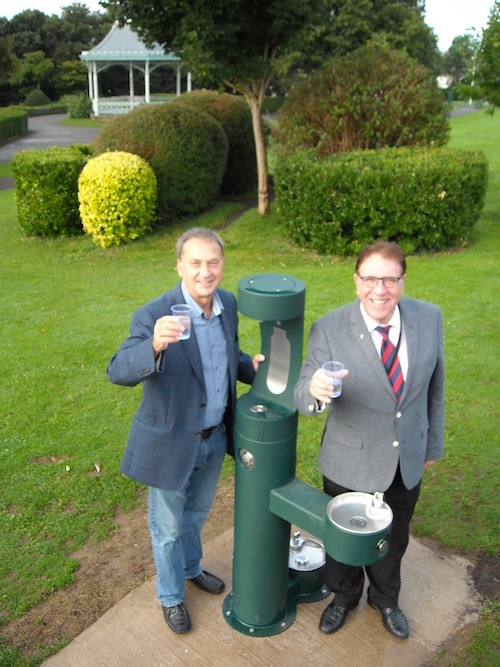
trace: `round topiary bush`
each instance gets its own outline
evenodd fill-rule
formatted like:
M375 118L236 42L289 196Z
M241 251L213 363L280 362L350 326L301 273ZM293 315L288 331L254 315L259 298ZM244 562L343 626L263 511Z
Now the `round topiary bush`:
M206 209L216 198L219 192L227 161L228 141L221 124L208 114L192 107L166 103L142 106L109 122L101 131L92 145L94 154L112 150L126 151L141 156L150 164L156 175L158 186L158 214L162 223L170 222L182 215L191 215Z
M174 100L171 104L186 104L202 110L208 113L220 122L226 134L229 144L229 149L226 169L221 186L221 191L226 194L245 194L257 185L257 170L255 146L251 113L249 108L243 97L226 93L208 90L200 90L185 93Z
M291 92L280 111L276 134L279 141L292 153L297 150L314 150L319 157L347 151L418 145L427 146L441 146L446 144L449 130L444 99L433 74L403 52L376 45L362 47L346 56L327 63L315 73L300 82Z
M120 151L105 153L91 159L81 172L78 184L78 196L80 204L80 213L85 233L91 235L95 243L104 248L114 245L119 245L143 236L151 227L155 212L157 192L157 184L154 172L145 160L136 155Z
M38 106L45 106L50 105L51 101L45 93L39 88L35 88L28 94L25 100L24 104L27 106L37 107Z

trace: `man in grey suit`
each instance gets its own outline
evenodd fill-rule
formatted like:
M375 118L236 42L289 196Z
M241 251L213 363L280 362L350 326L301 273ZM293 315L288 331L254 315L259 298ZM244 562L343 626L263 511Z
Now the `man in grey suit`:
M403 296L406 268L405 256L398 244L379 241L364 248L358 257L354 277L358 297L354 302L329 313L313 323L309 336L308 353L295 389L295 404L303 414L312 415L329 409L319 457L319 469L323 476L325 493L333 496L350 491L372 492L382 491L394 514L389 550L385 558L365 568L369 580L368 603L380 613L384 627L395 637L405 640L409 635L407 620L398 603L401 581L401 561L409 541L410 522L418 499L423 471L443 455L444 429L444 375L442 314L437 306ZM324 633L334 633L342 627L350 610L356 607L362 595L364 580L364 568L347 566L327 556L324 581L335 597L322 614L319 628ZM344 362L342 394L337 398L331 399L332 386L320 367L329 359Z
M211 507L225 454L233 451L233 420L237 380L251 384L263 355L256 355L253 359L239 350L237 309L235 296L219 287L223 269L223 242L218 234L206 228L194 228L183 234L177 242L177 271L182 281L176 287L138 309L133 315L129 335L108 365L107 375L114 384L133 386L142 383L142 400L133 420L121 467L124 474L148 486L148 521L157 576L157 593L167 625L177 634L188 632L192 626L189 615L183 603L186 579L208 593L219 594L224 590L224 581L201 569L202 550L201 531ZM172 304L188 304L192 311L191 335L186 340L184 336L185 327L171 313Z

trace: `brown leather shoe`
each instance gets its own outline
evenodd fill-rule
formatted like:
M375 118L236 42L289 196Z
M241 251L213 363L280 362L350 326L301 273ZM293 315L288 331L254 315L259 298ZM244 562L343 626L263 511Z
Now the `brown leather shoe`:
M380 612L384 628L393 636L399 639L407 639L409 636L409 630L407 620L404 614L399 607L380 607L374 603L369 601L369 605L374 609Z
M191 628L191 622L187 611L182 603L172 607L163 607L163 612L165 620L167 624L173 632L180 634L187 633Z
M225 583L220 579L214 575L208 572L203 570L201 574L194 578L189 580L199 588L204 591L211 594L219 594L223 592L225 588Z

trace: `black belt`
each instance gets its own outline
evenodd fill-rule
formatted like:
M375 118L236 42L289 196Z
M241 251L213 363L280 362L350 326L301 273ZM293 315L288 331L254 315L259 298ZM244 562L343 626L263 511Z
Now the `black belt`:
M196 433L196 435L198 435L203 439L207 439L211 436L214 431L218 429L221 425L222 424L218 424L218 425L213 426Z

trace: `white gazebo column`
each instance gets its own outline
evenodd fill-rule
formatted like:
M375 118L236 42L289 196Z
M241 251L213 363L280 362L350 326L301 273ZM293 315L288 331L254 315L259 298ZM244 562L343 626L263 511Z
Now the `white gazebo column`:
M88 83L88 85L89 97L92 101L94 96L93 91L92 70L90 63L87 63Z
M148 104L150 103L150 75L149 60L146 60L145 64L144 75L145 100L145 103Z
M176 71L176 95L179 96L181 95L181 72L179 66Z
M191 72L188 72L187 75L187 91L190 92L192 91L192 81Z
M130 60L129 65L129 94L130 108L133 108L134 100L134 75L133 64Z
M92 103L94 114L95 116L99 116L99 97L98 78L97 63L95 60L92 64L92 78L93 82L92 89Z

